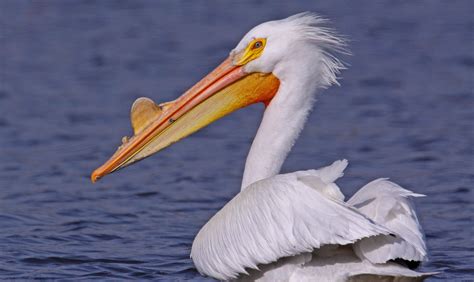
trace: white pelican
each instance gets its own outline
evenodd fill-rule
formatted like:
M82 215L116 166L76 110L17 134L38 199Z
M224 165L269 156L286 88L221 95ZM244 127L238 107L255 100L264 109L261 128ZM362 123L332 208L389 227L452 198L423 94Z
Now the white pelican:
M344 66L334 55L345 50L345 42L325 25L325 21L312 13L302 13L280 20L263 23L250 30L222 64L175 101L158 105L147 98L140 98L132 105L131 118L134 135L131 139L123 138L123 144L111 158L90 176L93 182L106 175L159 151L235 110L257 102L263 102L266 106L262 121L247 158L240 192L201 228L193 243L191 256L199 273L221 280L242 279L269 281L325 281L366 280L372 277L398 280L401 276L422 279L428 275L409 269L426 259L427 254L423 234L410 198L424 196L405 189L385 179L378 179L367 184L346 202L335 180L341 177L348 163L344 159L324 168L278 175L283 162L301 131L315 100L315 96L320 90L337 83L337 75Z

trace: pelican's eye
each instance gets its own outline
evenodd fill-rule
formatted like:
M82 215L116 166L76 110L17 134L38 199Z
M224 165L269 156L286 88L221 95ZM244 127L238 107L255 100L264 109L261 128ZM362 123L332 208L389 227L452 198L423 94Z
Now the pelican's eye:
M266 38L256 38L250 42L246 48L243 52L239 52L236 59L235 64L240 66L246 64L251 61L256 59L261 56L264 50L266 43Z
M262 41L256 41L253 46L253 49L257 49L263 46L263 45Z

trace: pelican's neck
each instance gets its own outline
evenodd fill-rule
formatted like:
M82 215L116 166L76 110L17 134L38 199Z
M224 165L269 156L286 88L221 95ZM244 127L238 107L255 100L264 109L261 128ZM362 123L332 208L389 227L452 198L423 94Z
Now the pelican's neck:
M317 84L310 77L298 76L301 72L286 69L283 75L284 79L280 79L280 87L274 98L265 110L261 123L254 140L247 158L241 188L243 190L249 185L259 180L273 176L279 173L283 163L303 128L308 115L313 105L314 98L314 94ZM291 74L296 75L287 77Z

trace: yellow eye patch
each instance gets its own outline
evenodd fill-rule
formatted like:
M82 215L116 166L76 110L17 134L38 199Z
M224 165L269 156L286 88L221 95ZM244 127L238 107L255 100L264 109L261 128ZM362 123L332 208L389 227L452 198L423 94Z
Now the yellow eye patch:
M253 40L252 40L248 45L244 51L243 54L238 60L236 64L237 65L241 66L246 64L251 61L256 59L261 56L266 44L266 38L258 38Z

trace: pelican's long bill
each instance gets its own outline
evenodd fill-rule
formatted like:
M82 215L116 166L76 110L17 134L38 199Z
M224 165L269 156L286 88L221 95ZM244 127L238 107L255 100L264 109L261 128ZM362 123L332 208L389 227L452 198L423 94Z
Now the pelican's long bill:
M151 100L144 98L138 99L132 107L131 114L132 124L135 134L132 138L124 140L122 145L108 161L94 171L91 176L92 183L106 175L140 160L153 154L206 126L216 120L240 108L259 102L267 103L272 99L279 87L279 81L273 74L253 73L246 73L241 65L233 63L233 59L229 57L213 71L175 101L158 105L154 104Z

